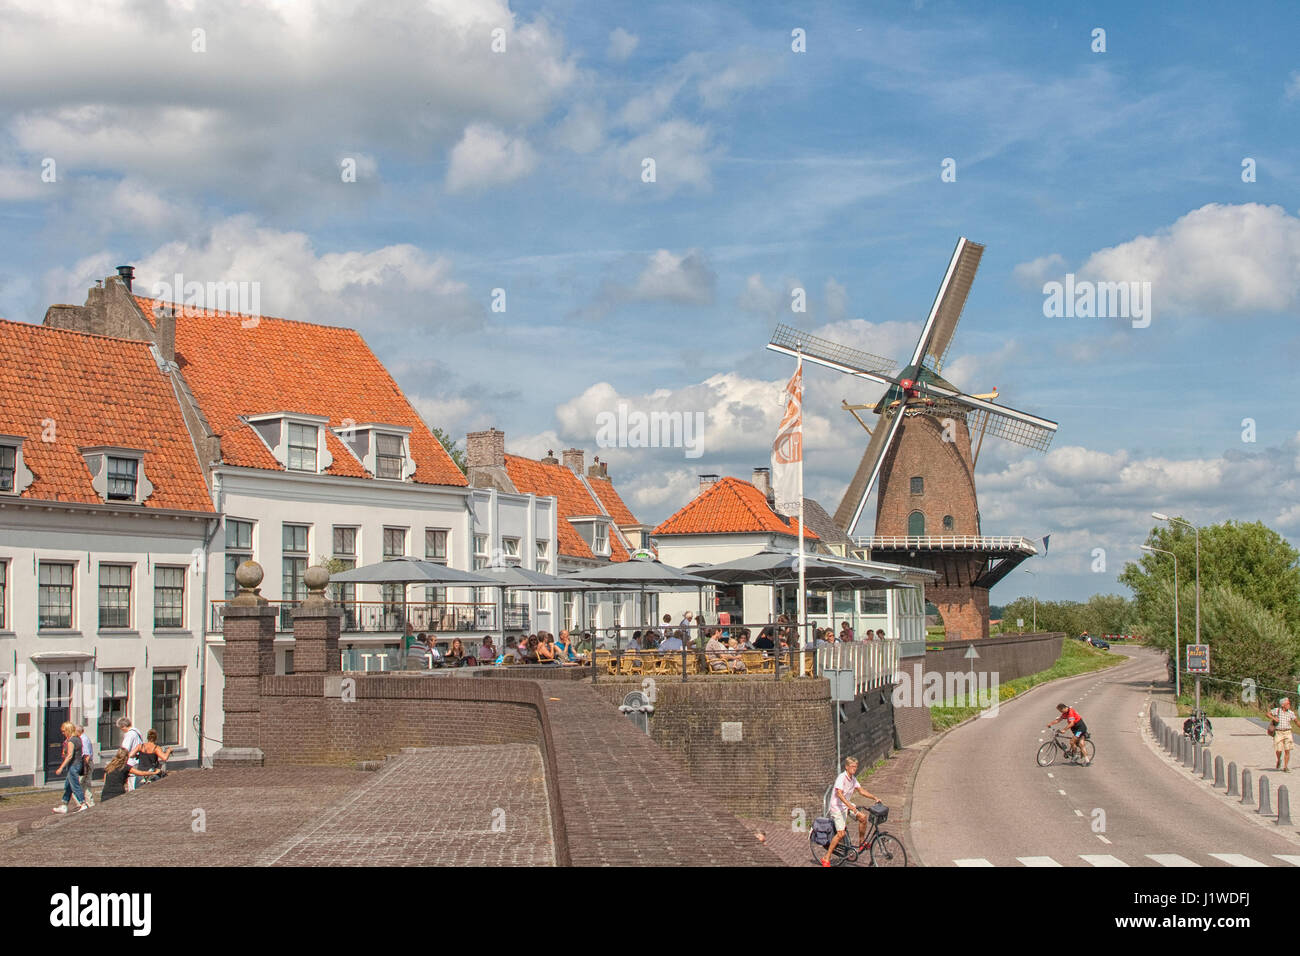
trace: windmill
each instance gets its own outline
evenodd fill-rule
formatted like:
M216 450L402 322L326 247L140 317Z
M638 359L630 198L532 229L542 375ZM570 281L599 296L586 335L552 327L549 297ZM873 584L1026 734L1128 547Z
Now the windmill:
M1045 452L1058 428L1055 422L996 403L998 392L964 394L940 374L985 247L964 238L959 239L914 350L900 373L894 361L783 326L778 327L767 347L887 388L874 406L844 404L871 437L834 518L846 534L852 535L873 489L878 484L876 533L866 541L874 556L936 570L941 578L927 595L940 609L952 638L954 630L968 636L988 636L988 589L1036 550L1025 538L993 538L982 536L973 473L986 435ZM869 408L878 416L873 429L858 413Z

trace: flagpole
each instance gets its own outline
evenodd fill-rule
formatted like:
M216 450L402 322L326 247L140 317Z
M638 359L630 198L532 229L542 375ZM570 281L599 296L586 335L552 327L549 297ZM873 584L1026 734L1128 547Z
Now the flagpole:
M806 650L807 646L806 613L805 555L804 544L804 500L802 430L801 426L799 435L798 486L799 511L798 516L798 581L797 612L800 640L800 676L806 676ZM800 418L802 426L802 349L800 343L798 349L799 353L796 374L800 376Z

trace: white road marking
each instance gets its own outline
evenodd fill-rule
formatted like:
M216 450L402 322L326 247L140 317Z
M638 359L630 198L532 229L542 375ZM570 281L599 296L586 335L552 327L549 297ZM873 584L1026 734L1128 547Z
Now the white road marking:
M994 865L986 859L982 858L966 858L964 859L958 859L953 861L955 866L960 867L991 867Z
M1079 857L1095 867L1128 867L1128 864L1113 856L1101 854L1093 855L1086 854Z
M1066 795L1066 791L1062 789L1058 789L1058 793L1061 795Z
M1017 857L1018 862L1027 867L1061 867L1061 864L1050 857L1044 856L1037 857Z
M1107 845L1112 845L1112 841L1111 841L1106 837L1100 834L1096 834L1101 841Z
M1227 854L1211 853L1210 856L1236 867L1264 867L1268 865L1246 856L1239 854Z
M1076 809L1074 812L1076 816L1082 817L1083 815L1082 811Z
M1292 855L1274 854L1275 857L1294 866L1300 866L1300 855Z

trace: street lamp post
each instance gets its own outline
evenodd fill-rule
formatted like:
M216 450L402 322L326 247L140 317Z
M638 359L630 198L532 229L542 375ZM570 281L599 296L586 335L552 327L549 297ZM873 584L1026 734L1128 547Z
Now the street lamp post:
M1142 550L1170 555L1173 559L1174 565L1174 598L1175 630L1175 652L1174 659L1175 667L1176 701L1181 693L1181 667L1179 625L1179 601L1177 557L1174 552L1143 545Z
M1034 579L1033 608L1032 632L1037 633L1036 622L1036 599L1037 593L1036 572L1025 569L1021 569L1026 573L1031 575Z
M1153 512L1152 517L1158 520L1182 524L1193 529L1195 536L1195 556L1196 597L1195 606L1195 635L1197 644L1201 644L1200 619L1200 607L1201 591L1199 577L1199 529L1191 523L1181 518L1173 518L1162 513Z

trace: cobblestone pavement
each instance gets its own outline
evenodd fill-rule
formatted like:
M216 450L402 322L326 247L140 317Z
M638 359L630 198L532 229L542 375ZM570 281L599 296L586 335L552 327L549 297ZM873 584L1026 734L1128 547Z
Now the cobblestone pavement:
M89 866L174 865L182 866L327 865L396 865L551 863L553 851L540 752L528 745L441 748L396 756L377 772L330 768L239 768L178 771L140 790L64 817L53 816L46 826L0 842L0 866L80 865ZM492 832L493 809L503 809L504 832Z
M374 777L258 859L259 865L374 865L393 866L556 865L541 752L535 745L511 745L446 747L410 752L389 760Z

